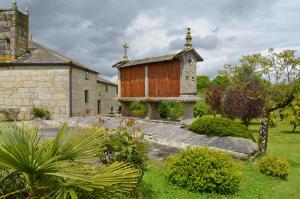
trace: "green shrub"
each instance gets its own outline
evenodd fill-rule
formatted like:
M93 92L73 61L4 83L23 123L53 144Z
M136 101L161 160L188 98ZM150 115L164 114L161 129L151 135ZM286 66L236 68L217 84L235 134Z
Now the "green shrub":
M158 105L158 111L160 115L161 118L165 119L174 120L178 120L181 116L182 118L183 113L183 109L180 103L179 102L175 102L163 101L165 102L160 102Z
M132 102L129 107L129 111L130 110L132 115L135 117L140 117L142 118L146 116L148 111L147 106L144 104L140 102Z
M211 113L212 111L212 110L209 104L208 104L204 102L197 102L195 106L194 107L194 116L195 118L199 117L199 118L205 115L207 115Z
M259 161L259 168L261 173L271 176L278 177L286 179L288 177L290 170L290 166L287 160L274 156L269 155L262 157Z
M254 140L254 138L250 131L243 125L230 119L218 117L213 117L205 116L207 117L197 118L188 128L188 129L198 134L203 134L213 136L228 136L241 137L250 139Z
M2 114L4 118L4 120L9 121L16 121L18 120L18 116L20 112L21 111L17 108L10 108L6 109L2 109L0 110L0 114Z
M149 147L147 141L145 140L143 135L138 135L137 133L138 129L135 126L134 120L128 120L125 127L120 127L114 130L108 135L108 139L105 146L104 155L100 155L101 158L100 161L105 164L110 164L116 161L121 162L125 162L132 165L135 168L139 170L142 175L144 172L148 158Z
M49 110L47 108L39 107L34 107L32 110L31 114L32 114L34 118L38 118L45 119L49 120L51 118L51 114Z
M179 155L175 156L171 156L168 160L168 168L167 173L168 179L171 183L186 189L190 191L194 191L210 193L229 194L236 193L239 189L241 178L241 173L230 155L225 153L210 149L206 148L189 148L182 151Z
M136 117L143 118L147 115L146 114L143 110L132 110L131 112L132 116Z

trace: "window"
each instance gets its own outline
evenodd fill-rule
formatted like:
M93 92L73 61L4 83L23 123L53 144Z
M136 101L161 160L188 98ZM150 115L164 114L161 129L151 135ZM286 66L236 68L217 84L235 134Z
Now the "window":
M85 74L85 79L88 80L89 78L89 72L87 70Z
M116 87L116 94L118 94L118 87Z
M101 101L99 99L97 105L98 103L98 111L97 111L99 115L101 112Z
M85 97L85 103L87 104L89 101L89 91L87 90L84 91Z
M108 92L108 85L106 83L106 92Z

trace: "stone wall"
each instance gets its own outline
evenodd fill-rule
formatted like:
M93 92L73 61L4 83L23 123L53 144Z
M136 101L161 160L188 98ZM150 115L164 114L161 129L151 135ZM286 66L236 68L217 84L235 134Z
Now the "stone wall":
M190 95L196 95L197 93L196 74L197 76L197 59L193 53L189 52L182 57L180 67L180 94L181 96Z
M28 17L29 16L15 9L9 9L7 10L0 10L0 58L4 61L11 61L8 59L13 59L17 57L21 56L27 52L28 48L29 21Z
M117 91L118 89L117 85L114 85L101 82L98 82L98 89L100 96L100 113L103 114L107 114L113 112L117 112L120 105L117 99L118 95Z
M60 119L69 117L70 108L69 97L69 67L57 66L17 66L13 67L0 67L0 108L19 108L21 112L19 116L22 119L30 119L31 117L30 113L33 107L46 107L53 115L53 119Z
M72 116L75 117L81 117L88 116L97 115L97 103L100 98L99 95L97 81L97 75L96 73L88 72L88 78L86 78L87 72L87 71L77 68L72 68ZM85 103L85 90L89 91L88 92L88 103Z

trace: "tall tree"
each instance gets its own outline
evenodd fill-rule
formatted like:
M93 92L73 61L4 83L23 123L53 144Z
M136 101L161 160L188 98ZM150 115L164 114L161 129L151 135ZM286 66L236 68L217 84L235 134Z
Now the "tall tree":
M297 58L294 50L284 50L280 52L277 52L270 48L267 55L257 54L242 56L240 60L240 66L234 66L228 65L224 73L227 77L231 78L232 84L238 87L245 92L246 96L253 99L259 99L263 101L263 106L261 114L261 121L258 141L259 147L259 152L262 154L266 153L268 140L268 131L269 127L268 120L272 111L287 107L292 102L299 91L300 65L300 58ZM257 92L249 92L248 88L259 85L260 89L257 89ZM256 71L253 73L246 73L252 70Z
M201 95L205 93L206 91L206 90L210 84L210 78L207 76L197 76L197 93Z

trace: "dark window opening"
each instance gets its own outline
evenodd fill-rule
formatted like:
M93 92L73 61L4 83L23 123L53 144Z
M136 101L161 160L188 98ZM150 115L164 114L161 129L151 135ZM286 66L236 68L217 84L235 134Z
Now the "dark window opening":
M89 91L87 90L84 91L85 97L85 103L87 104L89 101Z
M97 110L99 111L97 111L99 115L101 112L101 101L99 99L97 105L98 103L98 109Z
M106 92L108 92L108 85L106 85Z
M118 94L118 87L116 87L116 94Z

